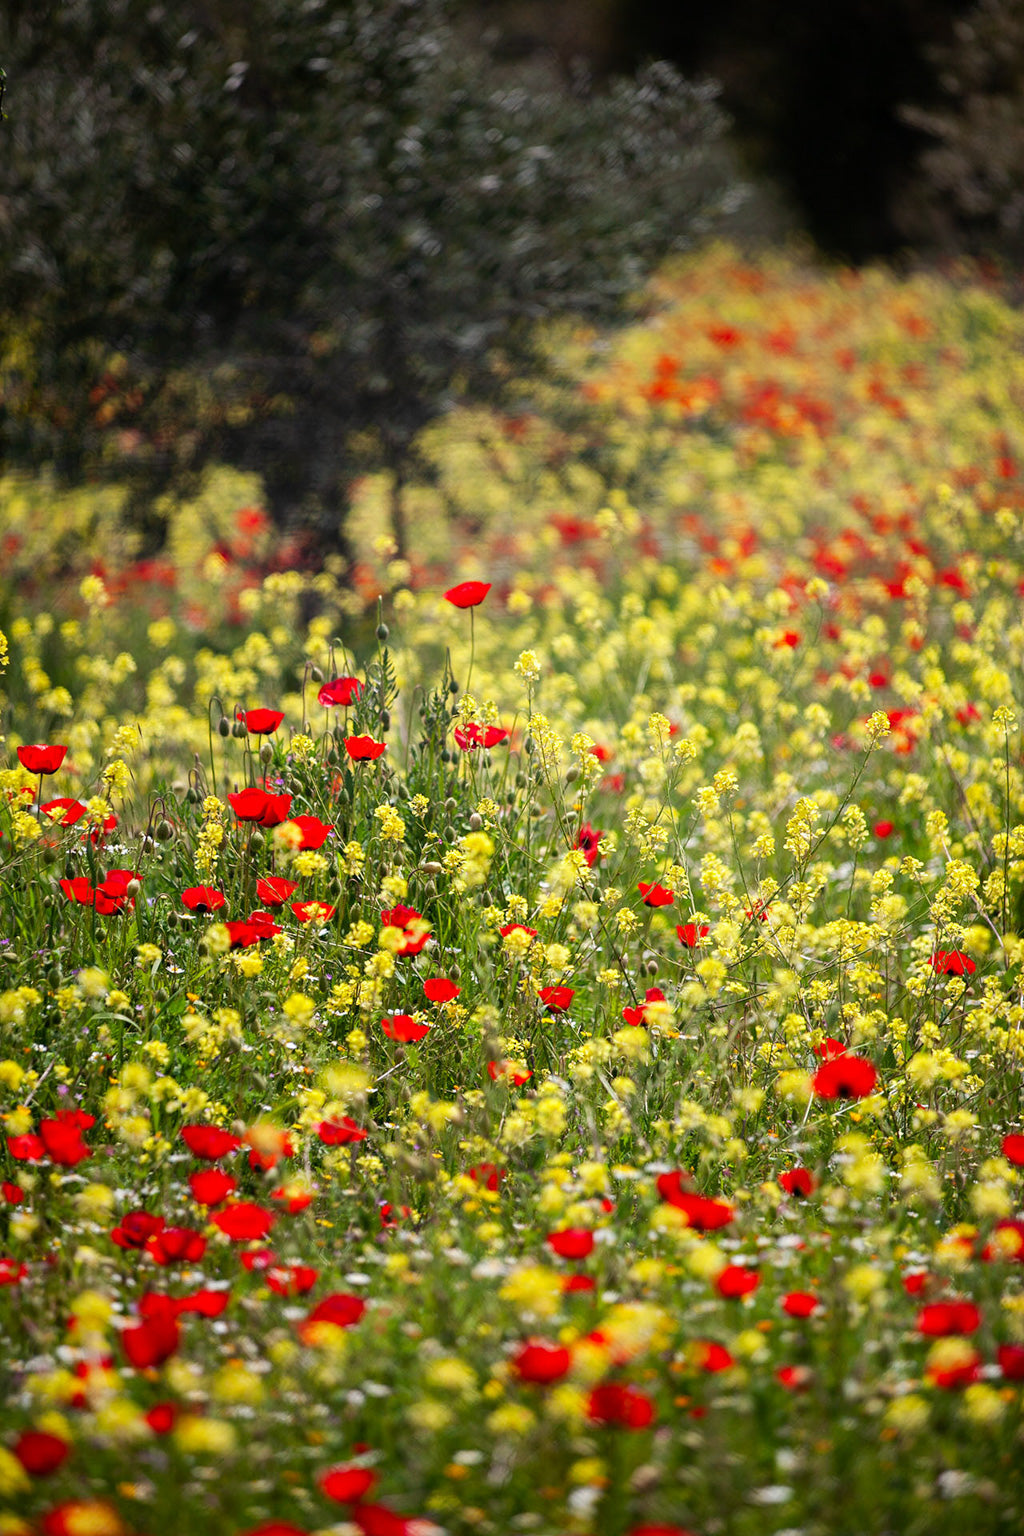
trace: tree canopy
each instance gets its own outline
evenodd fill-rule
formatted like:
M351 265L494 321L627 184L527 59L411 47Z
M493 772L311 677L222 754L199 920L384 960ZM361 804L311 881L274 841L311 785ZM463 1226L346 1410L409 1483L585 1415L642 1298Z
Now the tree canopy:
M148 491L217 456L263 472L274 513L309 525L334 542L344 520L346 480L370 457L402 474L416 433L461 393L492 393L510 368L536 359L537 322L563 312L605 321L621 314L652 265L701 231L728 186L713 148L723 126L712 85L687 83L661 63L603 90L537 91L500 79L463 45L447 0L78 0L46 4L12 2L2 43L9 88L0 181L0 444L8 463L52 461L66 473L130 472Z

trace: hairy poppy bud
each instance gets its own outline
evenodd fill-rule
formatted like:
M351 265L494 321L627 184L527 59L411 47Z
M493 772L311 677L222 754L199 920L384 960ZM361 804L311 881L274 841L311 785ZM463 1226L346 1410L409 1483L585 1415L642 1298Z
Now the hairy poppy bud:
M376 627L376 638L381 642L386 642L389 637L389 628L383 623Z
M174 833L174 829L170 822L164 819L157 824L155 831L155 836L158 841L164 843L172 840Z
M273 748L270 742L266 741L261 745L259 755L261 760L264 764L268 764L273 759Z

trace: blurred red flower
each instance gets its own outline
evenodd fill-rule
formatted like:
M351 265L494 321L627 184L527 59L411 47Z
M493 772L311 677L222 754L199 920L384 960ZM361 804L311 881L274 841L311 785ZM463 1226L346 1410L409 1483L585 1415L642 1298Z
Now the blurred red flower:
M587 1401L588 1417L592 1422L637 1430L648 1427L655 1419L655 1406L647 1395L628 1385L613 1383L605 1383L592 1390Z
M729 1264L716 1276L714 1283L720 1295L727 1299L740 1299L755 1292L760 1283L760 1275L756 1270L748 1266Z
M274 1213L252 1202L236 1202L213 1214L211 1219L214 1225L233 1241L263 1240L269 1233L275 1220Z
M220 1169L211 1169L198 1170L189 1175L189 1185L194 1199L201 1205L212 1206L219 1204L235 1192L237 1185L237 1180Z
M211 1160L216 1160L238 1149L242 1143L239 1137L218 1127L202 1124L182 1126L180 1133L182 1139L195 1157Z
M874 1090L877 1080L877 1070L869 1060L848 1054L844 1054L825 1061L812 1078L813 1091L818 1097L830 1100L839 1099L852 1099L866 1097Z
M291 824L297 827L302 835L299 849L317 850L321 848L329 836L334 830L334 825L326 823L316 816L302 814L291 818Z
M565 1012L569 1009L574 995L574 990L566 986L558 985L540 988L538 994L540 1000L550 1011L558 1013Z
M462 751L468 751L480 748L487 750L508 740L510 731L493 726L481 726L474 723L456 726L453 733L456 742Z
M31 1476L45 1476L53 1473L65 1462L71 1450L69 1442L57 1435L43 1431L27 1430L21 1434L13 1447L13 1454Z
M350 1117L344 1116L339 1119L321 1121L316 1127L317 1135L323 1144L329 1146L347 1145L363 1141L367 1136L367 1132L360 1128Z
M699 925L692 923L676 925L676 933L681 943L685 946L691 948L697 947L709 934L709 925Z
M362 1500L377 1482L376 1475L371 1469L353 1466L338 1466L328 1470L319 1477L318 1482L322 1492L329 1498L339 1503L354 1504Z
M127 1360L136 1369L147 1369L160 1364L174 1354L180 1341L180 1328L175 1320L168 1316L156 1316L144 1321L137 1326L122 1329L120 1336L121 1345Z
M578 1228L566 1228L548 1234L546 1240L552 1251L560 1257L571 1260L579 1260L591 1255L595 1245L594 1233L590 1229Z
M973 974L976 970L976 962L963 951L955 950L950 952L938 951L930 957L929 963L937 975L956 975L960 976Z
M421 953L430 936L430 927L421 914L413 908L402 905L380 912L380 919L383 926L400 928L403 932L403 943L395 952L399 957L412 956Z
M972 1302L961 1300L929 1303L919 1311L916 1323L917 1332L926 1337L964 1336L976 1331L981 1322L981 1312Z
M165 1218L140 1209L128 1212L122 1219L119 1225L112 1230L110 1235L113 1242L121 1248L141 1250L145 1247L150 1238L162 1231L166 1225Z
M814 1191L816 1184L813 1176L809 1170L800 1166L796 1166L779 1174L778 1182L781 1188L789 1195L795 1197L802 1197L809 1196Z
M638 882L637 888L645 905L656 907L671 905L674 900L674 892L656 883Z
M567 1347L548 1343L544 1341L533 1341L523 1344L511 1360L512 1368L522 1381L537 1385L546 1385L559 1380L567 1374L572 1364L571 1353Z
M175 1226L165 1226L149 1238L145 1245L145 1251L157 1263L163 1266L175 1264L187 1264L199 1262L205 1254L207 1244L202 1232L190 1228Z
M782 1310L788 1315L797 1319L803 1319L812 1315L820 1305L818 1298L811 1293L795 1291L786 1294L781 1301Z
M259 900L266 906L274 907L282 905L298 888L297 883L280 876L271 876L258 879L256 883L256 893Z

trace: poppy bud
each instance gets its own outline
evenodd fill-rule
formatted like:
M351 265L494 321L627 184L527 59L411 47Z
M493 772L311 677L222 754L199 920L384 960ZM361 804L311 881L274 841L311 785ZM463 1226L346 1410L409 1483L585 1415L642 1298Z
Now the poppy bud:
M310 671L310 680L318 684L324 682L324 675L322 671L319 667L313 666Z
M385 708L381 712L380 721L381 719L381 729L386 732L390 728L391 722L391 715L389 710Z
M243 720L236 719L231 728L231 735L237 739L241 739L245 737L247 733L245 725Z
M575 783L579 777L579 770L577 766L573 765L566 771L565 780L567 784Z
M174 830L171 824L166 820L161 820L157 825L155 831L156 839L160 842L165 843L171 840L174 834Z
M259 754L261 762L267 764L273 759L273 747L269 741L266 741L261 745Z
M528 756L532 756L535 750L535 742L533 736L527 736L524 741L524 751Z
M646 962L645 968L648 975L653 976L657 975L659 967L658 959L652 955Z
M251 837L251 846L255 849L261 849L265 844L265 838L262 832L254 828Z
M125 889L125 893L132 898L138 895L142 888L141 883L136 877L127 882Z
M456 809L457 803L453 797L449 796L444 802L444 810L449 814Z
M470 829L475 832L480 831L483 826L483 819L478 812L473 812L469 819Z
M231 733L231 723L227 716L222 716L218 723L218 731L222 738L227 738Z
M375 632L377 640L381 642L386 642L389 637L389 628L383 623L378 625Z
M190 786L185 795L186 802L193 805L199 803L201 796L199 791L195 786Z

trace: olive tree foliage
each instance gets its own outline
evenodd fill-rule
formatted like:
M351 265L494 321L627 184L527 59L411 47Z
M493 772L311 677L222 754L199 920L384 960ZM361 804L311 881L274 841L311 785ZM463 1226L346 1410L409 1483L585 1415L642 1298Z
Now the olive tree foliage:
M0 47L8 78L7 119L0 132L0 450L9 463L55 463L67 476L108 471L134 476L146 499L215 456L263 472L272 510L337 544L342 534L348 480L366 465L388 466L401 487L419 430L460 396L491 397L513 370L538 364L537 322L569 312L604 323L624 314L651 266L702 233L732 191L715 146L724 125L711 84L689 84L662 63L600 91L536 91L498 78L464 46L447 0L8 0Z
M1001 256L1018 264L1024 255L1024 0L982 0L954 24L951 42L930 54L943 101L933 109L905 106L901 115L932 141L921 154L921 190L907 210L908 234L950 249Z

